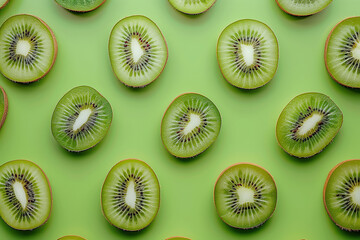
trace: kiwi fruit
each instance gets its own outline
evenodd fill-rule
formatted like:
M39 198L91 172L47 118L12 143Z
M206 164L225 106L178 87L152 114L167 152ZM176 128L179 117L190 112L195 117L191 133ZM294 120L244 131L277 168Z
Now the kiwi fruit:
M164 240L191 240L191 239L183 237L175 236L177 237L171 237Z
M154 81L162 72L167 62L168 54L167 44L160 30L154 22L145 16L138 15L127 17L119 21L113 28L110 35L109 44L109 55L113 71L118 79L127 86L134 87L143 87Z
M323 198L325 207L328 214L334 223L342 229L350 231L360 231L360 162L359 158L354 160L348 160L340 163L331 170L326 180L323 193Z
M257 227L261 225L271 217L275 209L277 200L277 189L274 180L268 171L257 165L250 163L237 163L227 168L221 173L216 182L214 192L214 200L217 212L222 220L231 227L243 229L249 229Z
M211 8L214 4L217 1L215 0L169 0L169 3L177 10L186 14L194 15L199 14L205 12Z
M68 10L76 12L88 12L94 10L102 5L106 0L55 0L57 4Z
M276 128L276 136L279 144L288 154L301 158L308 158L322 151L333 139L336 136L342 125L343 119L343 114L336 104L327 96L321 93L310 92L299 95L294 98L290 102L283 110L279 117Z
M312 15L321 11L327 7L332 1L333 0L276 0L277 3L280 8L285 12L291 15L298 16L307 16Z
M64 148L72 152L80 152L93 147L101 141L106 135L111 124L113 115L110 103L97 91L91 87L87 86L80 86L72 89L63 96L55 108L52 118L51 125L52 133L57 142Z
M0 28L0 45L2 50L0 53L0 72L7 78L15 82L24 83L28 83L36 81L45 76L51 69L55 61L57 54L57 44L56 39L52 31L44 21L37 17L25 14L21 14L10 17L4 22Z
M0 217L11 227L18 230L31 230L39 227L45 223L49 218L52 207L52 195L49 182L45 174L38 165L28 160L13 160L15 161L10 161L0 166Z
M152 169L145 162L135 159L126 159L118 163L111 169L106 178L101 191L101 202L103 214L110 224L125 231L138 231L148 226L155 218L159 209L160 203L160 187L157 177Z
M332 78L339 83L345 86L353 88L360 88L360 17L351 17L342 21L335 26L330 33L326 41L325 48L325 55L324 53L326 67Z
M64 236L58 239L59 240L86 240L86 239L79 236L73 235L66 235L68 236Z
M7 95L4 89L0 86L0 128L2 127L4 123L7 116L8 108L8 100Z
M177 97L168 107L163 117L161 125L161 133L162 141L166 149L173 155L180 158L186 158L193 157L204 151L216 140L221 128L221 117L219 111L212 101L207 98L206 97L196 93L186 93Z
M235 22L227 26L222 32L218 40L217 49L217 58L220 69L225 79L234 86L245 89L254 89L262 86L269 82L274 76L277 70L279 54L278 43L275 35L269 27L260 21L249 19L243 19Z
M2 9L4 7L8 4L9 0L0 0L0 9Z

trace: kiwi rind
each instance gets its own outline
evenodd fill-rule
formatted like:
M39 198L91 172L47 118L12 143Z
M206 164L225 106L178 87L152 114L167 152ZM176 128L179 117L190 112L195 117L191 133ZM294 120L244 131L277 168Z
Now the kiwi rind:
M4 0L2 4L1 2L3 1L0 1L0 9L2 9L4 7L8 4L9 0L5 0L5 2Z
M8 98L6 93L4 89L0 86L0 90L1 90L3 96L4 106L4 110L2 116L0 116L0 130L3 125L7 116L8 110ZM0 95L1 97L1 93Z
M289 9L287 9L283 6L281 4L279 1L280 0L276 0L277 5L279 6L281 10L282 10L286 13L290 15L296 16L299 17L303 17L313 15L319 12L320 12L330 5L330 4L332 1L332 0L330 1L325 5L321 8L316 10L317 11L310 11L306 13L297 13L293 11L292 11Z
M277 202L277 187L274 179L272 175L264 168L259 165L253 163L247 162L239 162L241 163L236 163L231 165L222 171L220 175L218 177L215 183L213 193L213 199L215 207L216 210L218 215L222 220L225 223L231 227L245 230L250 229L257 228L264 224L268 219L272 217L276 208ZM275 202L271 214L259 224L251 227L243 227L235 226L235 224L232 224L224 220L220 214L218 209L216 205L216 189L218 182L225 172L226 172L232 168L237 166L241 166L242 165L249 165L253 167L257 168L265 172L269 176L272 181L274 185L275 197Z
M192 240L189 238L178 236L174 236L176 237L171 237L164 240Z
M81 12L79 13L85 12L89 12L94 10L98 8L105 3L106 0L104 0L98 4L91 7L81 6L77 8L78 7L70 6L72 5L63 1L65 0L55 0L56 3L60 6L70 11L75 12Z
M337 222L331 214L329 209L327 205L326 198L327 188L330 180L334 172L340 167L344 165L353 163L354 162L358 162L360 167L360 159L352 159L350 160L346 160L337 164L336 166L331 169L328 175L324 185L323 194L323 200L324 206L330 218L337 226L343 230L349 231L352 232L359 232L360 230L360 226L358 229L354 229L348 226L346 226ZM360 216L359 219L357 220L360 220Z
M86 239L76 235L67 235L65 236L61 237L57 240L86 240Z
M52 68L54 64L57 57L58 47L56 38L52 30L43 20L36 16L28 14L17 14L19 15L14 15L10 17L1 25L0 30L0 34L3 27L7 22L12 20L15 18L22 18L20 17L27 18L32 18L33 21L38 21L47 29L48 33L50 33L52 40L53 47L53 51L52 55L53 55L51 64L49 66L43 74L39 76L30 78L20 79L15 79L7 74L2 70L1 63L0 66L0 71L5 77L14 82L21 83L31 83L37 81L42 78L45 77ZM5 63L3 65L6 67Z
M29 230L33 230L40 227L46 223L51 215L53 202L52 191L50 183L46 174L45 173L38 165L31 161L27 160L12 160L0 165L0 174L2 169L3 168L8 166L6 165L18 165L22 164L24 165L28 165L37 169L42 176L43 177L42 179L47 186L48 188L50 201L49 206L48 212L45 219L43 216L43 220L36 224L37 225L27 226L16 226L8 222L5 218L4 213L3 213L0 208L0 217L11 227L17 230L23 230L21 231Z
M180 0L168 0L171 5L177 10L180 12L191 15L197 15L203 13L207 11L215 4L216 0L209 0L209 2L213 2L211 4L202 9L198 9L182 7L178 4L176 3ZM185 0L183 0L184 3Z

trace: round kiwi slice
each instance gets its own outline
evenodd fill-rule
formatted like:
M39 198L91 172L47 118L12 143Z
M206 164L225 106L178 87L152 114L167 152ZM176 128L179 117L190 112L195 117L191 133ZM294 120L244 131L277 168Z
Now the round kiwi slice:
M130 231L138 231L148 226L155 218L159 209L160 203L160 187L157 177L152 169L145 162L135 159L129 159L118 162L109 172L104 182L101 194L101 200L102 210L105 217L112 225L123 230Z
M32 162L27 160L13 160L15 161L10 161L0 166L0 217L11 227L18 230L32 230L44 224L47 220L49 218L52 206L52 197L50 185L46 176L39 166Z
M66 235L68 236L64 236L58 239L59 240L86 240L86 239L79 236L73 235Z
M341 128L343 120L343 114L336 104L326 95L319 93L305 93L295 97L283 110L279 117L276 128L276 134L279 145L289 154L300 158L305 158L313 156L323 150L333 139Z
M331 219L341 228L350 231L360 231L360 160L356 159L357 160L348 160L340 163L331 170L328 176L324 187L323 198L325 207Z
M187 158L195 156L206 150L217 138L221 127L221 117L217 108L211 100L199 94L193 93L186 93L179 96L170 104L163 117L161 125L161 135L163 143L166 149L173 155L180 158Z
M0 0L0 9L6 6L9 1L10 0Z
M7 78L15 82L24 83L28 83L33 82L45 76L51 69L55 61L57 54L57 43L54 34L47 24L39 18L31 15L23 14L10 17L4 22L0 28L0 44L2 51L0 51L0 72Z
M266 170L259 166L251 163L239 163L231 166L226 169L221 173L216 182L214 192L214 201L218 214L223 221L230 226L242 229L249 229L257 227L261 225L271 217L275 209L277 200L277 189L273 178Z
M326 67L329 73L334 80L343 85L349 87L356 88L360 88L360 17L352 17L344 20L339 23L333 28L328 37L326 41L325 48L325 61Z
M191 239L183 237L175 236L177 237L171 237L164 240L191 240Z
M170 4L177 10L186 14L192 14L190 15L199 14L205 12L211 8L214 4L217 1L215 0L169 0Z
M8 100L7 95L4 89L0 86L0 129L4 123L7 116L8 108Z
M112 121L112 109L110 104L101 94L91 87L87 86L80 86L72 89L63 96L57 105L54 111L51 122L52 134L61 146L69 151L76 152L80 152L93 147L103 139L107 133Z
M332 1L333 0L276 0L277 3L282 10L287 13L296 16L307 16L312 15L321 11L329 5Z
M221 34L218 40L217 49L217 58L220 69L225 79L231 84L239 88L248 89L252 89L260 87L269 82L274 76L277 70L279 54L278 43L275 35L269 27L260 21L248 19L244 19L235 22L226 27Z
M143 87L154 81L162 72L166 64L168 56L168 51L166 42L160 30L154 22L148 18L144 16L137 15L124 18L117 23L112 30L109 41L109 54L112 68L117 78L126 85L132 87Z
M88 12L94 10L102 5L106 0L85 0L87 1L81 0L55 0L60 6L71 11L80 12Z

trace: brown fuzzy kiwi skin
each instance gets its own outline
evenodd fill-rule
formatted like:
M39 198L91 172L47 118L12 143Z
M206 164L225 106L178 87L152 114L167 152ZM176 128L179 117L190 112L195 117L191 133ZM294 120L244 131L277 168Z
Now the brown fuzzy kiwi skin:
M61 237L56 240L61 240L65 237L76 237L86 240L86 239L80 236L76 235L68 235Z
M1 6L0 5L0 9L4 8L8 3L10 1L8 0Z
M192 14L193 13L187 13L179 10L173 6L174 8L175 9L180 12L188 15L193 15L194 16L199 15L206 12L211 8L213 7L216 1L217 0L215 0L213 4L208 8L201 12Z
M343 123L343 119L340 126L340 127L335 135L331 140L328 145L327 145L320 151L309 156L305 157L299 157L292 154L286 151L282 146L279 141L277 137L276 131L276 127L275 130L275 136L278 144L285 152L291 156L302 159L307 159L316 155L322 152L326 147L332 143L334 139L337 135L341 128ZM303 93L296 96L291 99L288 103L283 109L279 115L279 117L277 121L276 126L278 126L278 122L281 114L286 107L297 97L305 94L314 93L319 93L317 92L306 92L308 93ZM336 104L334 105L340 109L337 105L334 101L333 103ZM322 94L330 98L331 99L328 95L321 93ZM343 118L343 113L342 115L342 120ZM340 110L341 112L342 114L342 111Z
M100 202L102 213L106 220L113 226L124 231L129 232L136 232L140 231L149 226L152 222L152 221L147 225L142 228L143 229L135 230L133 231L119 228L110 222L110 221L106 216L104 212L102 201L102 194L105 182L108 177L108 176L111 171L118 163L128 160L137 160L142 162L145 164L153 171L157 181L159 184L159 206L153 220L155 220L156 217L160 208L161 201L160 194L160 183L156 174L154 170L144 161L134 158L130 158L122 160L115 164L114 165L109 171L104 181L100 194Z
M0 90L2 91L4 98L4 112L2 118L0 120L0 130L3 125L7 116L8 110L8 98L6 93L4 89L0 86Z
M130 17L144 17L149 20L151 20L149 21L155 24L155 25L158 29L161 35L164 40L166 49L167 50L167 54L166 58L165 63L162 69L159 73L152 81L147 84L139 86L132 86L127 84L119 79L115 73L115 72L112 66L110 56L110 38L109 36L108 46L109 56L112 72L113 70L113 73L119 81L125 85L125 86L133 88L143 88L154 82L161 74L164 70L168 60L169 51L168 50L168 46L165 38L162 32L156 23L154 22L149 18L145 16L141 15L133 15L123 18L116 23L112 29L110 35L111 37L113 30L114 32L115 27L119 21L123 20Z
M275 76L278 68L280 56L279 51L279 45L277 37L273 31L268 25L263 22L253 19L241 19L244 20L250 20L259 22L263 24L272 32L275 37L277 45L278 51L277 50L278 59L278 63L275 70L273 75L269 81L260 86L253 88L242 88L235 85L230 82L225 76L220 66L218 52L218 48L220 40L220 37L226 28L234 22L231 23L226 26L220 34L217 42L216 53L218 65L221 73L226 81L233 86L240 89L250 90L257 89L264 86L270 82Z
M328 214L331 219L340 229L345 230L351 232L360 232L360 230L355 230L349 229L340 225L336 222L335 222L330 213L326 204L325 194L326 192L327 185L329 181L330 178L335 170L341 165L347 162L352 161L360 161L360 159L349 159L351 160L346 160L337 164L336 166L332 168L328 175L324 185L323 194L323 202L326 210Z
M180 236L173 236L175 237L171 237L164 240L170 240L178 238L182 238L186 240L190 240L192 239Z
M215 207L216 210L218 215L224 223L225 223L229 226L234 228L247 230L257 228L261 226L267 221L271 218L274 213L275 209L276 209L277 201L275 202L275 206L273 211L269 217L262 223L258 225L251 228L239 228L235 226L233 226L224 221L217 210L215 200L215 190L217 183L222 175L229 169L234 166L246 164L258 167L262 169L269 174L272 179L274 183L276 192L277 192L277 187L274 179L272 175L266 169L259 165L253 163L247 162L239 162L241 163L236 163L231 165L222 171L218 177L215 183L213 193L213 199Z
M77 11L66 8L62 6L58 3L55 1L57 5L58 5L63 8L66 9L71 12L80 13L84 13L92 11L98 8L104 4L106 0L103 0L103 2L97 6L92 9L85 11Z
M279 6L281 10L282 10L286 13L293 16L300 17L304 17L313 15L320 12L329 6L331 2L326 6L318 11L316 12L311 14L301 15L294 14L287 11L282 7L278 1L279 0L276 0L277 5Z

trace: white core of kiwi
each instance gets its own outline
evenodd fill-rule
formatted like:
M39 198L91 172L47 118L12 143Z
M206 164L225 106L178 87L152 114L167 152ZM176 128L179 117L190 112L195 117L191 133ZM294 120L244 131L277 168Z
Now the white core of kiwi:
M192 113L191 113L189 117L190 119L188 120L190 120L188 124L186 126L183 131L184 135L188 135L187 134L192 132L193 130L201 125L201 119L199 115Z
M351 193L351 197L353 202L359 206L360 206L360 186L356 186Z
M22 209L25 210L27 206L27 203L28 201L26 192L22 183L18 181L15 181L12 186L13 188L16 199L20 202Z
M125 198L125 202L131 209L135 209L136 205L136 197L135 184L134 180L130 180L128 184L126 193Z
M304 136L308 134L311 131L315 129L318 124L322 121L323 117L321 114L313 112L312 116L311 116L306 119L301 126L298 131L298 133L300 136Z
M144 51L139 42L138 39L134 38L132 38L131 43L131 50L133 59L136 64L141 58L144 54Z
M79 115L76 119L73 125L73 131L76 131L82 127L88 120L92 112L92 110L88 108L89 109L84 109L80 111Z
M254 194L255 194L254 190L246 187L245 187L242 186L237 189L238 199L239 206L240 205L242 205L246 203L254 203Z
M357 42L354 46L351 52L352 52L352 55L355 59L360 60L360 42Z
M31 44L26 40L19 40L16 45L16 54L21 55L25 57L30 53L31 48Z
M254 55L255 50L253 45L251 45L241 44L241 52L245 63L248 67L253 65L255 60Z

